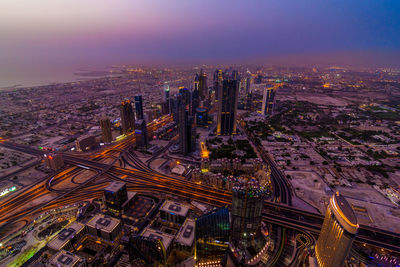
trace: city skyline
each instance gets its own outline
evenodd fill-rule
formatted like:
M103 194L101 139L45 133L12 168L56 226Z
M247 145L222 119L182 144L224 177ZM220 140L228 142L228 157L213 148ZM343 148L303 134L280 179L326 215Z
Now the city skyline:
M220 1L216 3L208 1L174 1L166 3L162 1L120 1L116 2L96 1L42 1L33 3L29 1L6 1L2 3L3 14L0 18L0 31L2 38L0 50L7 53L0 53L0 78L4 79L18 72L34 73L40 76L40 68L71 72L79 67L106 64L166 64L211 63L304 64L334 64L364 66L399 66L400 50L400 38L398 34L400 27L399 11L400 5L397 1L310 1L305 2L273 1L263 2L233 1ZM16 77L12 82L17 83Z
M0 203L0 266L36 266L93 267L109 266L190 267L352 267L400 267L400 34L400 3L390 0L309 0L305 1L271 0L169 1L107 0L37 0L4 0L0 5Z

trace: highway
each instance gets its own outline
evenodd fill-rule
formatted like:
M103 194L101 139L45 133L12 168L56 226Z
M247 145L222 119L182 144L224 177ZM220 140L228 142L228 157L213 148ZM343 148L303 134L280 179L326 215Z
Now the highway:
M290 184L279 169L277 167L275 163L264 150L261 145L260 145L255 142L256 138L253 133L242 128L238 126L243 132L245 132L249 139L256 148L264 162L268 164L271 168L271 176L274 189L275 199L276 202L283 203L290 205L292 205L292 195L291 188Z
M90 199L101 197L104 189L111 180L122 180L127 183L128 190L149 193L156 192L175 195L187 200L195 200L217 206L231 205L231 192L216 189L206 185L197 184L192 182L152 171L147 165L136 158L133 152L128 149L134 141L134 136L128 136L125 141L114 144L95 155L82 157L76 154L64 153L63 158L65 162L73 166L56 175L44 183L35 186L16 195L10 199L0 202L0 226L9 225L33 215L52 209ZM319 233L323 220L323 215L307 212L290 206L291 200L290 193L283 188L289 188L285 182L285 178L281 176L281 182L276 183L280 196L280 203L264 201L263 221L302 231L307 231L316 235ZM365 243L400 252L400 234L361 225L356 240L358 242ZM63 191L55 190L54 186L65 179L69 179L81 171L91 169L93 176L82 183L71 189ZM44 155L44 151L25 146L2 141L1 145L33 155ZM129 162L134 169L129 169L114 165L121 157L125 158L120 162L124 164ZM47 196L51 199L47 201L34 203L34 200ZM113 161L109 163L100 162L102 160L113 156ZM112 155L118 152L118 156Z

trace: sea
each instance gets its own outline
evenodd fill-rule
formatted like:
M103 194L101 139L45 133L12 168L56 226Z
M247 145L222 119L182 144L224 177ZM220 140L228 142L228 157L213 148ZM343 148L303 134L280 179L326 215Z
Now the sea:
M3 67L0 70L0 90L9 89L15 89L25 87L31 87L50 84L71 82L103 77L110 76L109 70L111 69L111 66L94 66L76 67L54 66L48 67L38 66L35 68L26 68L9 70Z

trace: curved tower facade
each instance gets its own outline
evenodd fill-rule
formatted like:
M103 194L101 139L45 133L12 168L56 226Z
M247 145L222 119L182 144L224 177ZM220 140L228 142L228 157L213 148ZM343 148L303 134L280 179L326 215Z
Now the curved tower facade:
M250 241L254 239L257 235L261 225L262 211L266 194L266 189L260 185L258 181L254 179L252 179L245 183L240 183L235 185L232 190L231 226L231 242L235 247L240 246L247 247Z
M357 219L352 209L349 204L343 196L336 192L331 198L326 213L321 231L315 248L316 258L320 267L338 267L343 266L346 258L351 248L353 241L358 229Z

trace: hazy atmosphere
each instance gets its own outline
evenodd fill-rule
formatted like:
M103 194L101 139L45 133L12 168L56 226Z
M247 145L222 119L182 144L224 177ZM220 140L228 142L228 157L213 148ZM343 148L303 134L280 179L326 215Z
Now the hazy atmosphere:
M304 1L275 0L267 1L178 1L149 1L123 0L119 1L91 0L84 1L70 0L53 1L49 0L25 1L3 0L0 4L0 78L18 83L18 73L25 73L29 76L41 75L40 69L52 70L55 74L81 66L104 64L135 63L163 63L167 64L220 62L235 63L253 62L262 63L304 63L397 66L400 61L400 3L396 1L360 1L331 0L325 1L316 0Z

